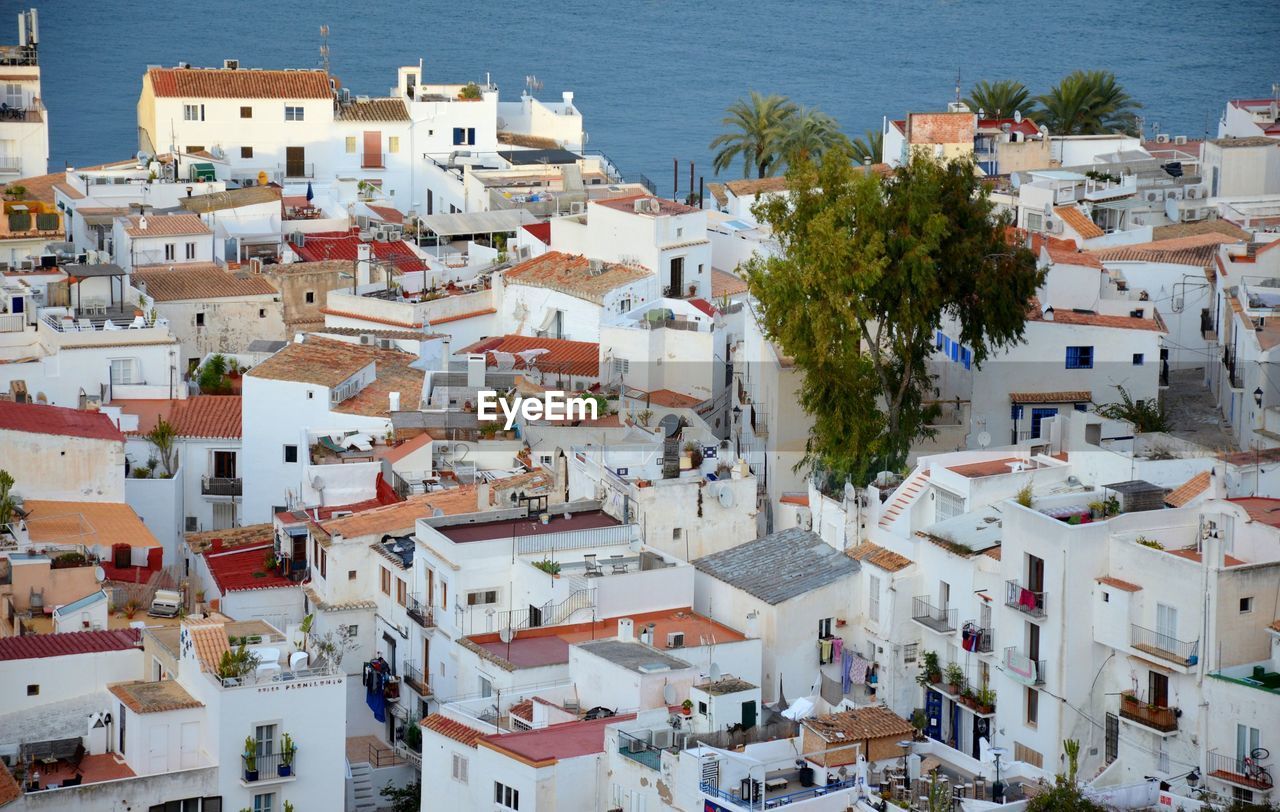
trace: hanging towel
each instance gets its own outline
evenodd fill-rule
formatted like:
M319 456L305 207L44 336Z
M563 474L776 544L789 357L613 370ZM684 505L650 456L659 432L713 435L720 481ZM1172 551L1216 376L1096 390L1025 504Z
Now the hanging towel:
M838 706L842 702L843 696L840 683L822 674L821 678L820 695L827 704L834 706Z
M841 671L842 681L842 690L844 694L849 694L852 686L851 672L854 656L852 652L847 650L842 653Z
M820 649L820 663L829 663L832 659L832 643L831 639L823 639L819 641Z
M381 690L370 690L367 694L366 701L372 712L375 719L380 722L385 722L385 715L386 701ZM371 680L370 682L371 686L375 680Z
M870 666L870 662L864 659L859 655L853 653L853 659L850 668L851 684L862 685L866 683L866 676Z
M1031 612L1037 611L1037 599L1035 593L1025 588L1020 588L1019 605Z
M1015 680L1027 685L1034 685L1037 675L1037 667L1035 661L1016 651L1010 650L1006 652L1005 664L1008 672Z
M843 639L838 637L833 639L833 646L831 662L842 662Z

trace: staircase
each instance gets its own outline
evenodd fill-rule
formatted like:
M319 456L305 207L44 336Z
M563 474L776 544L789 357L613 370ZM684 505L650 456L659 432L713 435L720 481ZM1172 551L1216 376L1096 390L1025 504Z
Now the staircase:
M929 471L921 469L916 469L891 495L886 509L879 520L879 527L888 530L898 519L904 515L917 496L923 492L928 485Z
M354 801L353 812L374 812L378 807L377 798L371 779L372 769L370 763L362 762L350 765L351 776L354 792Z

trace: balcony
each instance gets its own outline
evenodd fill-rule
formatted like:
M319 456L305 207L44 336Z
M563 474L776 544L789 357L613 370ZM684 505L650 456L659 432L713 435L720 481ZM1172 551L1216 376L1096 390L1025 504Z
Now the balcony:
M284 175L286 179L311 179L315 177L315 167L314 163L294 162L288 162L285 166Z
M385 163L384 154L380 152L364 152L361 156L361 168L368 169L380 169L385 168Z
M1026 685L1035 686L1044 685L1047 666L1047 662L1043 660L1036 660L1024 654L1015 646L1005 648L1004 661L1005 671L1008 676L1016 681Z
M1237 786L1251 790L1270 790L1274 784L1271 773L1254 758L1236 758L1219 753L1209 753L1206 757L1206 766L1209 776ZM1260 753L1257 749L1253 753Z
M1181 666L1192 666L1198 662L1198 641L1182 641L1172 636L1131 623L1131 646L1135 649Z
M979 627L974 623L967 622L962 631L962 647L967 651L990 654L993 650L993 629Z
M1177 732L1179 711L1175 708L1146 703L1134 691L1126 691L1121 694L1120 716L1126 719L1162 733L1172 733Z
M289 755L289 763L285 764L285 753L277 753L263 755L259 754L254 759L256 771L250 773L248 757L242 756L242 764L241 783L245 786L251 786L268 783L279 783L285 781L291 781L296 779L297 753L298 749L296 744Z
M618 749L620 754L656 772L661 770L661 757L663 749L655 746L648 741L622 731L618 731ZM645 733L651 735L651 731L641 731Z
M947 633L954 632L957 627L957 608L948 609L936 607L931 604L928 596L919 596L912 599L912 619L928 628L941 633Z
M406 612L411 619L420 626L424 628L431 628L435 626L432 609L429 605L425 604L415 597L410 597L406 605Z
M238 497L242 496L242 479L237 477L212 477L206 476L202 478L201 491L203 496Z
M1005 605L1031 617L1040 618L1046 617L1046 610L1047 592L1030 590L1024 587L1016 580L1008 580L1006 584L1006 596Z
M414 691L423 697L431 696L432 692L427 678L421 669L412 665L407 665L404 670L402 676L405 683Z

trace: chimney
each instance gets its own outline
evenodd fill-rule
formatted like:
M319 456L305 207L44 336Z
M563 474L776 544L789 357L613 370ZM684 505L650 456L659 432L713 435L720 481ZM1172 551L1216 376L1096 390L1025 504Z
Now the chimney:
M371 281L371 262L372 248L370 244L361 242L357 247L357 256L356 279L357 286L369 285Z
M389 392L389 410L392 412L400 411L401 403L400 401L401 395L398 391Z
M466 384L468 389L481 389L485 387L485 383L486 355L482 353L477 354L469 354L467 360L467 377Z
M634 630L634 621L630 618L619 618L617 625L617 637L619 641L628 642L634 641L635 637Z
M574 94L572 91L564 91L562 94L563 103L566 109L572 109L573 104Z

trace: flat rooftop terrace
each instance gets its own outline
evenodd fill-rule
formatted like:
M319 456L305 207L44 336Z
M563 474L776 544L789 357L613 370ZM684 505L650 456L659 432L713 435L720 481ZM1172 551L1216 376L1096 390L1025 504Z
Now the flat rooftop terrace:
M434 528L447 538L457 543L549 534L567 531L577 531L621 526L621 522L600 509L571 514L567 519L563 514L554 514L548 523L544 524L535 517L438 526Z

